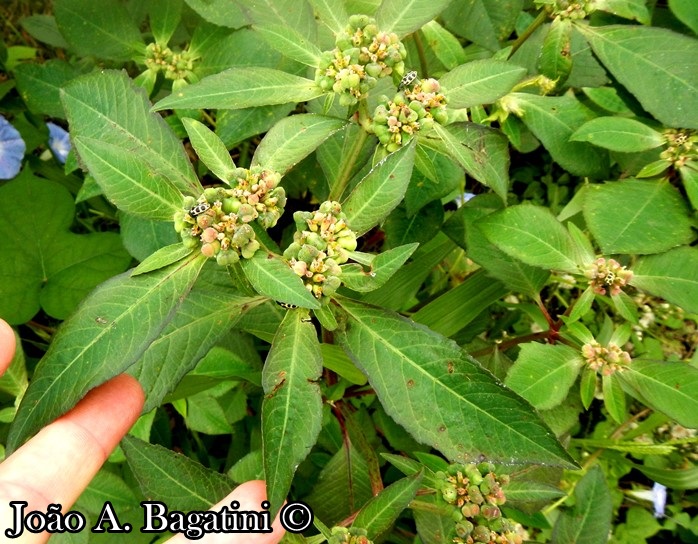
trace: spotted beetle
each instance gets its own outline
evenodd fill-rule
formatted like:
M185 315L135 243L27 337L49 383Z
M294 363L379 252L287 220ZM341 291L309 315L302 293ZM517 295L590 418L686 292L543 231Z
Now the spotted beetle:
M418 75L416 71L411 71L404 75L398 86L398 90L401 90L410 85L416 81Z
M281 302L277 302L277 304L283 308L288 309L297 309L298 307L297 305Z
M203 213L209 209L210 209L211 205L209 203L205 202L196 205L189 210L188 214L193 218Z

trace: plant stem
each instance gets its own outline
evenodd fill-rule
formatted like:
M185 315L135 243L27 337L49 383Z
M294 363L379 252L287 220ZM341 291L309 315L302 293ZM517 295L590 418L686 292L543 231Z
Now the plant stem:
M508 57L510 59L523 44L535 31L539 27L548 19L548 13L544 10L542 10L535 19L515 41L512 46L512 49Z
M341 165L340 170L335 183L330 192L329 200L339 200L344 192L351 178L352 171L362 149L368 137L368 133L362 129L353 143L349 151L345 161ZM362 102L366 108L365 101Z
M414 32L413 36L417 50L420 63L421 77L426 79L428 76L428 71L427 62L422 41L419 32Z

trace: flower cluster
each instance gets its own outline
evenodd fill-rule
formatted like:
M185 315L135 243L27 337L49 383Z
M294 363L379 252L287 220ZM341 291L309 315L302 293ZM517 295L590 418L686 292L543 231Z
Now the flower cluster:
M500 544L522 544L523 536L515 524L502 516L499 507L507 501L501 487L509 482L508 475L495 475L493 464L487 463L480 464L451 465L447 472L437 472L436 476L441 484L440 491L444 500L455 507L453 514L456 523L454 543L461 544L485 543Z
M633 276L633 272L622 266L616 260L600 257L588 266L584 273L589 280L589 284L595 293L601 295L605 295L607 287L612 295L618 295L627 284Z
M326 201L321 204L317 212L306 212L300 211L293 213L297 229L293 241L283 254L296 274L302 278L307 289L317 298L332 295L341 284L341 269L339 265L344 263L349 259L348 252L356 249L357 242L355 233L346 225L346 219L338 202Z
M586 343L582 348L582 353L589 368L607 376L619 371L623 371L630 364L631 360L629 353L623 350L614 343L609 343L607 347L601 346L598 342Z
M434 79L426 79L416 83L412 89L406 89L397 93L391 101L386 97L382 98L382 104L378 105L374 113L371 129L386 148L388 152L392 152L407 144L419 131L426 132L433 127L434 121L444 125L447 121L446 98L442 93L439 82Z
M153 73L162 72L165 78L175 81L188 79L191 83L198 79L193 72L194 66L194 62L198 57L187 50L179 52L172 51L169 47L164 47L156 43L151 43L146 47L145 60L145 66Z
M275 225L283 211L286 200L284 188L278 186L281 175L275 172L257 167L250 170L239 168L234 171L231 187L207 188L198 200L188 195L184 200L184 210L175 214L175 230L180 233L184 244L188 247L196 247L200 244L201 253L210 258L215 257L220 265L225 266L237 262L240 257L250 259L260 247L250 223L255 220L264 228L269 228Z
M395 33L387 33L379 30L373 19L365 15L352 15L346 30L337 36L334 50L324 52L321 57L320 64L316 72L315 81L323 90L340 94L340 104L344 106L352 106L365 96L370 89L375 86L378 78L392 75L398 79L404 74L404 60L406 56L406 49Z
M537 0L537 4L543 6L551 15L551 17L559 17L565 19L583 19L594 11L593 0Z
M695 145L698 141L698 134L695 130L673 129L664 130L664 135L667 141L667 148L661 152L660 158L668 162L672 163L675 168L679 168L685 165L687 161L698 159L698 155Z
M338 526L334 526L331 531L331 535L328 541L328 544L374 544L367 536L367 530L360 528L349 528Z

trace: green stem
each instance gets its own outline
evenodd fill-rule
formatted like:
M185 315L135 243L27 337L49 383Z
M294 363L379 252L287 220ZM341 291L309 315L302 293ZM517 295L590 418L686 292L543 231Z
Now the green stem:
M363 129L361 129L349 151L345 161L341 165L340 170L335 183L330 192L329 200L339 200L343 194L350 180L354 166L368 137L368 133ZM365 101L361 101L360 106L366 108ZM362 111L360 111L360 120Z
M511 58L515 53L523 44L535 31L539 27L548 19L548 13L544 10L542 10L535 19L515 41L512 46L512 49L508 57Z
M422 41L418 31L413 34L413 35L418 54L419 59L420 63L421 75L422 78L428 78L428 71L427 62Z

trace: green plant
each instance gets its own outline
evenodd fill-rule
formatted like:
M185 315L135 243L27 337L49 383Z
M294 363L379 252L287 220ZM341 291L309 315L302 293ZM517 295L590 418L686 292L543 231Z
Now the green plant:
M28 16L21 24L36 39L67 53L67 60L26 63L17 47L1 48L0 59L13 77L0 87L0 110L11 114L30 151L46 140L38 121L43 115L67 121L74 150L63 171L30 155L19 177L0 186L0 230L13 245L4 264L0 314L18 326L45 312L21 330L49 343L27 387L2 387L20 406L11 409L8 452L77 402L89 389L126 370L139 379L147 394L146 413L123 452L140 488L123 492L130 507L141 494L185 497L188 490L156 479L153 463L183 475L191 465L150 443L177 446L207 467L206 499L213 504L223 491L217 470L238 482L263 475L274 512L288 495L309 502L319 522L297 541L365 542L382 538L398 542L510 542L533 541L605 542L610 532L620 542L670 535L697 541L695 432L676 438L677 428L698 429L698 250L695 246L698 202L698 39L698 9L691 0L670 0L668 7L640 0L540 0L365 2L332 0L237 2L55 0L53 15ZM117 235L97 232L98 218L120 226L123 244L140 264L125 273L124 251L116 246L76 297L53 291L63 278L84 278L86 268L69 259L48 268L46 286L34 280L44 248L29 254L22 225L29 221L42 245L50 232L63 231L68 247ZM668 518L657 520L632 498L655 481L672 489ZM61 212L49 227L36 221L62 199ZM122 452L104 478L123 476ZM82 234L68 233L68 216L75 217ZM171 508L206 507L183 499ZM452 490L469 498L461 505Z

